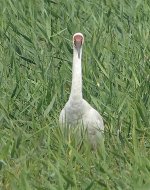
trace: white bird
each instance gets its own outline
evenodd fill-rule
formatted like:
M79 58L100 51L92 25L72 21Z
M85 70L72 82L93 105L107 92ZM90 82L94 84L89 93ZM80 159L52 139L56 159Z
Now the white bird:
M88 134L88 138L90 142L90 143L94 149L97 148L97 145L103 137L102 136L104 130L104 126L102 117L101 116L87 101L83 99L82 90L82 67L81 63L82 53L82 46L84 42L84 37L82 33L75 33L73 36L73 57L72 78L72 82L71 91L69 99L62 110L60 114L59 121L62 126L78 126L81 124L83 125L85 129L87 129Z

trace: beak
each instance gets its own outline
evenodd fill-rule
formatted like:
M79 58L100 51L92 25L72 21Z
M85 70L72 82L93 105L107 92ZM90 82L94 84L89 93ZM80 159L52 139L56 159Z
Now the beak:
M82 43L81 41L76 41L74 42L75 46L76 49L78 54L78 58L80 58L80 51Z

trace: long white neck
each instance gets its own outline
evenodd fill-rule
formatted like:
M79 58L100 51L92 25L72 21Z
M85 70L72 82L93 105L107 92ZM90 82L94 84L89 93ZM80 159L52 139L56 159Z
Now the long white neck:
M81 101L82 97L82 69L81 62L82 52L82 48L81 46L80 53L80 57L78 57L78 53L75 47L73 49L73 60L72 75L72 80L71 93L69 99L70 100L76 103Z

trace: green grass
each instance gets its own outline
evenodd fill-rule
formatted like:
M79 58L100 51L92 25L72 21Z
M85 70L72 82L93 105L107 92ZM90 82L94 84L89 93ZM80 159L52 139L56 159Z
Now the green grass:
M150 118L150 55L150 2L146 0L121 1L115 0L76 1L70 0L58 1L42 0L2 0L0 8L0 190L69 190L73 189L80 190L120 190L125 189L150 190ZM105 151L93 153L86 147L79 152L74 142L69 143L60 133L58 122L59 113L67 100L70 92L72 59L72 35L76 32L82 32L85 36L85 42L83 52L83 91L85 99L102 114L105 124Z

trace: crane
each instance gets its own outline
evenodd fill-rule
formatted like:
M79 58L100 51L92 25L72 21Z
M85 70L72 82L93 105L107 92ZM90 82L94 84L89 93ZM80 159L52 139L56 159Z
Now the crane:
M64 107L61 111L59 118L59 123L60 121L61 126L68 126L75 127L81 125L83 125L86 130L87 130L88 136L89 141L93 148L95 149L102 138L104 130L104 125L103 120L101 116L87 101L83 99L82 88L82 66L81 62L82 54L82 49L84 41L84 37L82 33L75 33L73 36L73 56L72 77L72 81L71 92L68 100Z

